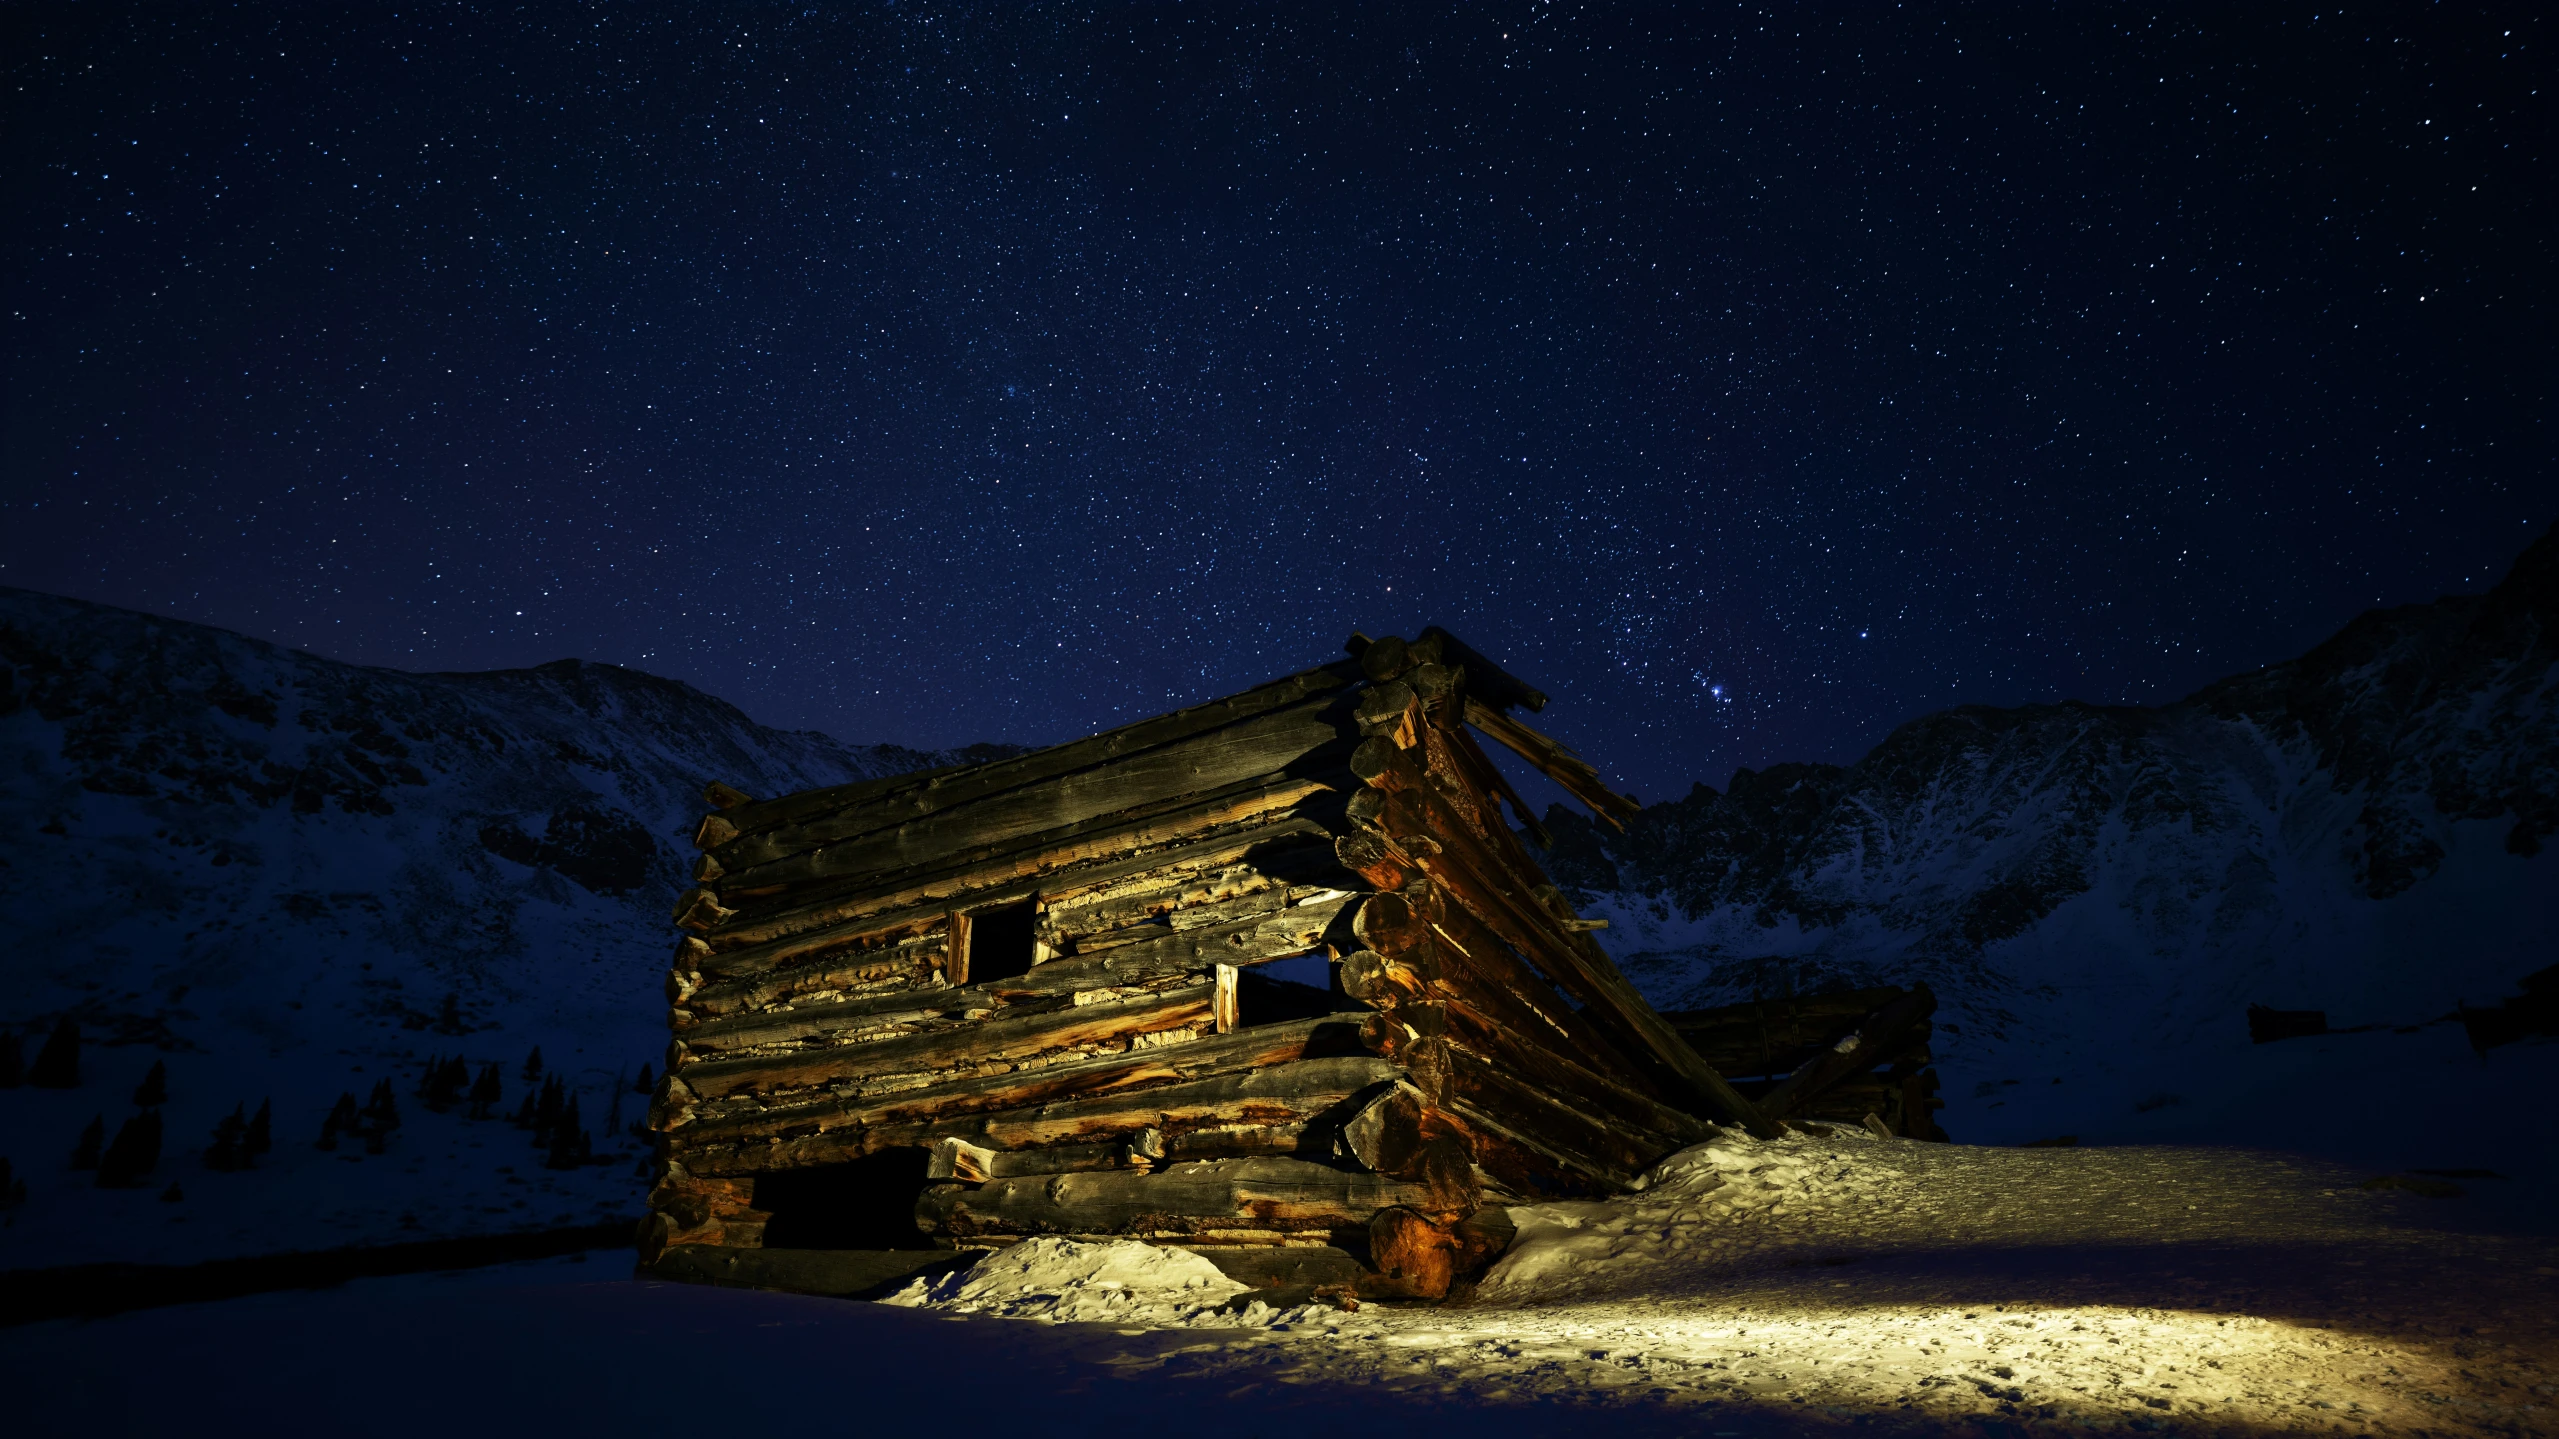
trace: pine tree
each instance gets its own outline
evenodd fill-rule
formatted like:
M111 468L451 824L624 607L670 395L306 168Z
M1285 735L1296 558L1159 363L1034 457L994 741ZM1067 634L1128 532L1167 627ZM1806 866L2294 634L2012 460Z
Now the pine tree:
M459 1010L458 996L455 992L449 991L443 998L439 1015L434 1027L441 1033L458 1036L468 1034L470 1029Z
M98 1167L105 1136L103 1118L100 1114L83 1130L72 1154L70 1168L82 1170L92 1170Z
M529 1130L535 1128L538 1119L536 1095L528 1091L511 1121L517 1127Z
M654 1095L655 1081L652 1066L645 1061L640 1067L633 1089L637 1093L643 1095Z
M449 1111L458 1101L469 1078L468 1069L458 1056L448 1060L441 1058L432 1061L417 1094L429 1110L440 1113Z
M355 1133L359 1123L359 1115L356 1103L351 1093L343 1092L325 1119L317 1147L323 1150L336 1150L340 1135Z
M560 1079L556 1075L544 1080L535 1114L534 1130L535 1142L538 1146L547 1146L552 1143L563 1109L566 1096Z
M399 1127L401 1121L391 1083L387 1078L377 1083L361 1116L361 1129L366 1141L367 1153L384 1153L389 1133Z
M99 1187L133 1187L156 1166L162 1142L162 1120L157 1110L145 1110L123 1124L98 1161Z
M0 1033L0 1088L13 1089L23 1086L25 1080L22 1038L14 1032Z
M184 1194L179 1182L173 1180L170 1184L159 1196L160 1201L166 1203L172 1203L183 1202Z
M272 1150L272 1127L271 1100L262 1099L261 1107L250 1120L243 1141L244 1167L254 1164L256 1158Z
M245 1167L244 1142L247 1127L243 1114L244 1106L235 1107L234 1113L219 1120L212 1133L212 1142L204 1156L207 1167L218 1172L233 1172Z
M76 1022L67 1016L59 1021L26 1074L26 1082L36 1087L73 1088L79 1085L80 1034Z
M525 1082L529 1083L541 1077L543 1070L541 1051L537 1044L530 1052L523 1066L521 1077Z
M581 1126L576 1097L570 1096L556 1120L547 1160L548 1167L559 1169L576 1168L591 1154L591 1145Z
M468 1093L469 1117L475 1119L487 1119L491 1117L495 1106L502 1098L502 1082L497 1063L489 1063L484 1065Z
M168 1096L166 1067L164 1061L156 1061L134 1092L133 1103L138 1107L148 1108L166 1104Z

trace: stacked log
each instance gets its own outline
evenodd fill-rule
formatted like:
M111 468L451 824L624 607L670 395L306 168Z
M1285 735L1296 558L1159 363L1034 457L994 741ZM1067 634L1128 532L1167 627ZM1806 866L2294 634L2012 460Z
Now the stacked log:
M1077 742L988 763L763 800L714 784L693 885L676 903L666 1076L650 1115L666 1156L645 1247L759 1244L794 1173L913 1154L916 1232L944 1244L993 1244L1038 1234L1122 1235L1192 1245L1314 1246L1366 1255L1401 1293L1438 1294L1498 1252L1501 1200L1612 1193L1722 1119L1774 1134L1770 1121L1637 996L1523 848L1501 811L1525 809L1472 737L1483 728L1614 809L1625 807L1580 760L1507 715L1544 699L1438 631L1354 646L1354 659ZM1338 960L1332 985L1295 989L1262 977L1272 962L1312 953Z
M1924 984L1910 988L1882 987L1770 999L1664 1016L1698 1053L1778 1120L1807 1119L1861 1123L1870 1113L1892 1134L1924 1140L1946 1139L1933 1114L1943 1103L1930 1049L1935 998Z

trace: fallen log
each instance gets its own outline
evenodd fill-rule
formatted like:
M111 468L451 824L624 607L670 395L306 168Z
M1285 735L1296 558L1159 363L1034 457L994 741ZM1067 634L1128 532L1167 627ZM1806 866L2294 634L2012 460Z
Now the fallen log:
M1759 1101L1762 1113L1780 1121L1799 1111L1811 1098L1850 1074L1874 1068L1902 1048L1912 1028L1928 1019L1935 1009L1934 995L1923 983L1866 1019L1861 1028L1792 1073Z
M1624 831L1626 821L1641 814L1641 806L1629 796L1609 790L1595 768L1565 747L1487 704L1469 699L1465 721L1525 759L1612 826Z

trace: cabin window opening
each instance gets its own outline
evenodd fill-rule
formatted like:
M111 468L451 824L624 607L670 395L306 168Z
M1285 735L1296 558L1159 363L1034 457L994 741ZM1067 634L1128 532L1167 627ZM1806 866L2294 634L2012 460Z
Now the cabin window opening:
M752 1206L772 1215L764 1230L763 1247L781 1249L916 1249L936 1247L916 1223L915 1207L927 1183L929 1151L921 1147L887 1149L850 1162L759 1175L754 1182Z
M1233 1028L1248 1028L1323 1016L1349 1006L1340 993L1336 962L1321 951L1233 970Z
M952 916L952 983L977 985L1017 978L1027 973L1037 961L1037 908L1035 902L1027 901Z

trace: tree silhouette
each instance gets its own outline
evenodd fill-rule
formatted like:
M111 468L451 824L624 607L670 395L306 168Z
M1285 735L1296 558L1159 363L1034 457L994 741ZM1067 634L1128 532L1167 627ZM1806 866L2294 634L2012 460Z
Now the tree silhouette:
M652 1066L645 1061L640 1067L633 1088L634 1092L643 1095L653 1095L655 1083Z
M13 1089L20 1087L25 1081L22 1038L12 1030L11 1032L0 1032L0 1088Z
M241 1105L219 1121L212 1132L212 1142L204 1156L207 1167L218 1172L232 1172L246 1167L245 1140L247 1126Z
M82 1170L92 1170L98 1167L105 1138L103 1116L99 1115L83 1130L72 1154L70 1168Z
M0 1209L14 1208L24 1203L27 1196L27 1187L24 1181L15 1178L9 1159L0 1158Z
M66 1015L59 1021L26 1074L26 1082L36 1087L71 1088L78 1086L81 1039L77 1023Z
M167 1077L165 1061L156 1061L133 1093L133 1103L138 1107L155 1107L166 1103L168 1098Z
M576 1097L570 1096L555 1122L546 1165L555 1169L571 1169L586 1163L592 1154L591 1140L582 1127Z
M379 1080L360 1116L359 1129L365 1139L367 1152L377 1154L384 1152L391 1132L400 1126L401 1121L390 1079Z
M100 1187L134 1187L156 1166L162 1142L162 1120L157 1110L145 1110L123 1124L100 1157L98 1164L98 1183Z
M272 1148L272 1127L271 1100L262 1099L261 1107L250 1120L243 1138L243 1155L246 1164L253 1164L258 1156L268 1153Z
M494 1062L485 1064L468 1092L469 1117L473 1119L486 1119L491 1117L495 1106L503 1097L500 1067Z
M537 1044L530 1052L523 1066L521 1077L524 1081L529 1083L541 1077L543 1070L541 1051Z
M324 1120L321 1135L316 1147L325 1150L336 1150L339 1136L355 1132L359 1123L359 1111L351 1093L343 1092Z

